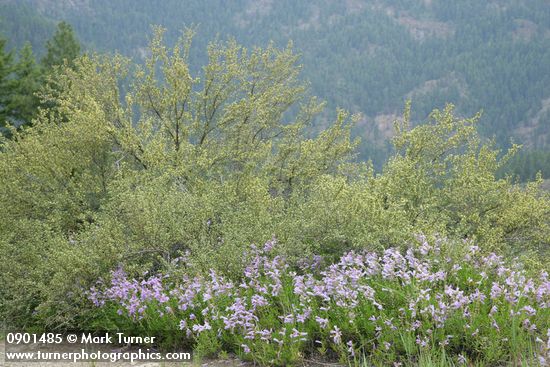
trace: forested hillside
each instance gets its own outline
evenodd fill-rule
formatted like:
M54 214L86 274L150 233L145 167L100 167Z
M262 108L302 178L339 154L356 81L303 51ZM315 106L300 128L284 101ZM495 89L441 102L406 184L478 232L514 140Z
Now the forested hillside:
M273 1L167 0L162 2L146 0L66 0L5 0L0 4L1 32L15 47L29 39L39 54L44 50L44 43L52 34L58 21L65 20L72 24L86 49L121 53L143 59L151 23L168 28L167 39L171 44L184 26L195 26L197 33L194 42L197 57L190 61L193 68L203 64L205 44L218 36L223 39L232 36L245 46L264 45L271 41L283 48L291 39L302 58L304 77L311 82L312 93L328 101L330 107L338 106L363 115L356 128L356 133L369 141L361 147L363 156L378 160L386 154L386 141L393 133L393 121L400 113L407 98L413 101L412 121L421 121L435 107L441 107L447 102L455 103L458 114L471 115L483 109L480 125L482 136L495 139L499 147L508 147L512 138L529 149L548 151L550 143L550 5L544 0L495 0L491 1L463 0L450 2L443 0L357 0ZM537 152L531 159L536 161L527 176L532 176L537 169L542 169L548 154ZM324 116L327 122L333 116Z

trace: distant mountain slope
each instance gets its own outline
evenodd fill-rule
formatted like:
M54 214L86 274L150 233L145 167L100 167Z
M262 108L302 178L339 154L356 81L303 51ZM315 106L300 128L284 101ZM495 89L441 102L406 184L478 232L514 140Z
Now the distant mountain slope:
M212 0L16 0L5 0L0 3L1 30L18 44L27 36L37 45L56 21L64 19L73 24L79 36L88 48L104 51L118 50L124 54L141 57L150 31L150 24L161 24L169 29L168 36L172 40L185 25L197 25L198 33L196 40L197 51L203 50L205 43L219 35L223 38L230 35L246 45L264 45L271 40L282 47L292 38L296 49L303 54L304 76L311 81L312 93L328 100L331 107L340 106L365 115L357 131L374 143L367 147L366 154L372 156L391 133L391 120L400 113L407 98L413 99L413 118L420 121L434 108L449 102L455 103L460 113L470 115L483 109L482 132L488 137L494 137L499 145L506 146L512 136L515 141L536 149L548 149L550 144L550 4L545 0L423 0L316 0L306 1L284 0L240 0L234 1ZM202 60L199 55L195 61L198 66Z

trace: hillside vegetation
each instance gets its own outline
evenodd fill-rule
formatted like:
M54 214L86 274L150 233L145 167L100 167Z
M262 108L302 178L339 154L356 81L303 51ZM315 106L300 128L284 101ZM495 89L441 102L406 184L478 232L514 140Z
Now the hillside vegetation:
M279 47L284 47L291 40L302 55L305 79L310 81L313 93L328 101L331 110L340 107L362 115L354 131L369 141L360 150L362 158L373 158L378 168L388 153L388 139L392 134L392 122L399 114L406 99L413 101L412 120L414 124L424 120L434 107L443 108L448 101L456 105L458 115L470 116L483 109L479 125L482 136L496 139L498 147L509 148L511 138L530 149L549 150L550 94L550 8L545 0L521 1L502 0L488 1L466 0L451 2L443 0L423 1L400 0L342 1L319 0L303 2L289 1L172 1L124 0L115 2L103 0L85 1L20 0L4 2L0 7L0 15L3 19L0 29L15 45L22 45L24 40L30 40L38 54L58 21L65 20L74 25L78 36L89 50L119 52L142 60L146 55L147 36L151 24L163 25L168 29L167 38L169 44L173 44L183 26L197 26L196 51L190 63L193 70L204 64L206 43L219 35L222 39L231 36L244 46L265 45L271 40ZM538 157L536 167L524 177L531 176L539 169L550 175ZM327 124L334 115L324 114L321 119Z
M525 189L495 175L515 149L501 159L497 150L482 142L477 132L477 116L465 119L455 117L452 105L433 112L427 124L411 128L409 107L395 126L394 152L377 175L368 164L352 162L358 142L351 139L351 129L357 118L339 109L335 122L313 137L306 133L324 105L306 94L292 50L272 48L247 50L234 42L210 44L208 61L200 74L191 73L188 62L192 33L188 32L173 49L165 47L158 28L144 66L134 65L127 58L81 57L52 75L42 95L43 107L31 128L13 132L13 139L3 141L0 163L0 192L3 271L4 299L2 310L16 323L80 323L80 305L64 294L78 294L86 284L115 265L128 263L158 271L186 251L191 252L196 272L214 268L233 275L241 265L241 252L251 243L265 241L275 234L281 243L280 250L291 258L316 253L334 258L348 250L360 248L373 249L405 245L418 233L476 240L487 250L526 257L538 252L539 265L547 261L550 201L538 189L540 182L531 182ZM124 79L133 81L123 94ZM292 109L298 110L289 121L286 113Z
M13 50L20 36L0 41L0 324L7 330L125 332L127 336L156 336L159 351L192 350L195 359L234 355L262 366L302 365L311 358L357 366L546 366L550 361L550 197L538 168L548 167L546 144L548 40L543 2L524 7L517 1L439 3L435 1L274 3L270 2L193 3L165 2L155 11L149 2L136 2L116 26L112 16L122 14L124 2L80 1L26 1L1 3L2 14L29 21L1 23L11 33L36 23L36 40L55 24L55 33L40 47L28 42ZM176 34L160 26L153 26L143 47L139 33L148 19L176 22L177 9L191 19L210 19ZM129 41L119 49L127 55L91 51L117 48L118 35ZM520 153L520 146L505 140L515 135L533 148ZM52 21L62 17L72 21L85 44L82 48L70 23ZM219 22L223 35L206 42ZM486 113L473 112L486 102ZM311 94L324 93L327 103ZM525 181L509 174L512 167ZM267 30L256 37L257 27ZM378 162L363 160L367 154ZM224 36L234 30L236 38Z

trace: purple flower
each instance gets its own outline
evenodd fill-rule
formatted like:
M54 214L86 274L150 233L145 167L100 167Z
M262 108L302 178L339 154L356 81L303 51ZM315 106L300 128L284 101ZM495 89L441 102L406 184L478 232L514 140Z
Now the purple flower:
M192 330L198 334L199 334L204 331L213 329L212 328L211 326L207 321L203 324L205 325L199 325L197 324L193 325Z
M332 337L335 344L340 344L342 335L340 329L335 325L333 329L333 330L330 331L331 338Z
M268 304L267 300L262 295L258 295L256 294L252 296L251 301L252 305L254 309L264 306L267 306Z
M290 315L280 316L279 315L280 320L281 318L285 324L291 324L295 322L295 319L293 314L288 314Z
M272 330L270 329L262 329L264 330L257 331L257 335L259 335L261 340L265 341L269 341L271 339L272 335Z
M270 252L273 250L277 243L275 238L274 236L272 240L265 243L264 246L263 251L266 253Z
M420 338L420 336L417 336L416 340L416 344L424 348L425 347L428 345L428 338Z
M536 313L536 311L532 306L528 305L522 308L523 312L524 310L526 314L530 316L534 316Z
M392 350L388 337L398 328L410 332L420 348L444 347L450 344L451 337L460 340L476 337L483 341L487 336L488 328L479 326L479 313L490 309L488 316L491 330L499 332L498 341L505 344L513 323L508 324L501 321L509 315L516 318L523 333L530 333L532 338L537 340L537 352L548 361L547 351L550 347L550 336L543 339L541 329L547 330L546 309L550 307L550 282L546 273L542 273L540 279L529 279L520 266L507 267L503 259L493 253L483 258L480 250L473 246L465 257L458 262L442 253L440 240L431 245L422 237L419 246L402 251L397 248L388 248L381 254L347 252L336 263L313 269L309 258L298 275L286 264L284 258L274 253L275 240L246 253L247 264L238 287L214 271L199 277L164 275L144 275L139 279L130 279L121 267L111 272L111 283L100 282L86 293L96 307L113 307L120 315L136 322L147 314L176 324L190 338L195 338L204 331L212 331L213 336L234 335L245 354L262 343L270 343L280 353L295 343L323 337L322 346L355 356L354 340L361 340L363 350ZM362 333L366 316L368 325L375 330L374 338L365 339ZM441 334L450 327L458 332L454 336ZM458 363L466 364L466 357L459 354ZM455 320L463 318L462 327L456 328ZM313 336L302 330L315 329L319 325ZM307 347L305 343L294 347Z
M353 342L351 340L346 343L346 344L348 347L348 352L353 358L355 355L355 351L353 346Z
M300 332L295 328L293 328L290 337L293 339L299 339L303 341L307 340L304 337L308 335L307 332Z
M309 316L310 316L312 311L311 307L307 307L303 312L304 313L298 314L296 316L296 321L300 323L304 323Z
M493 283L491 290L491 297L493 300L499 298L502 294L503 290L502 289L498 283Z
M328 324L328 319L322 318L318 316L315 317L316 322L320 325L320 327L324 329L327 328Z

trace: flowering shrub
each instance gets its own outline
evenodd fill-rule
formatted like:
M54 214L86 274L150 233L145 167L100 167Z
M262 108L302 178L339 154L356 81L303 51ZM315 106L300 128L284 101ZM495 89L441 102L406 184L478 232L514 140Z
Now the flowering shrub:
M321 258L302 261L300 267L294 269L272 250L277 242L271 241L261 248L253 246L247 256L249 262L241 278L235 282L220 276L212 270L208 276L178 279L168 276L153 276L143 280L129 279L122 269L114 270L110 284L91 289L89 297L96 305L105 309L111 320L119 325L129 322L151 331L178 328L181 332L180 344L194 345L199 354L213 354L222 350L231 351L246 359L252 359L263 365L289 365L311 354L320 354L352 364L362 363L365 359L386 365L417 362L427 355L435 355L450 362L468 365L469 361L490 364L523 361L536 361L543 366L550 362L550 279L545 271L535 278L529 278L519 266L507 266L501 257L494 254L483 255L476 246L465 245L460 253L447 251L446 242L440 240L431 245L421 236L418 246L402 251L391 247L382 253L348 253L337 263L323 267Z

